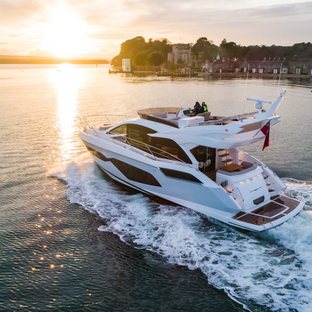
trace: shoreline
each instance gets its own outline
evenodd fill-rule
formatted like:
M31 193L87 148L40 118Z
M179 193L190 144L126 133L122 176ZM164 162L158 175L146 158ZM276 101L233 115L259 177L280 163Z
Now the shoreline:
M245 78L274 78L278 79L288 78L301 78L305 79L308 78L312 78L312 75L306 74L287 74L283 73L281 74L265 73L259 74L261 73L239 73L226 72L222 73L218 73L208 74L208 76L210 75L214 77L226 77Z
M312 75L308 74L289 74L281 73L283 74L263 73L262 74L256 73L237 73L233 72L213 73L196 72L191 74L173 73L168 72L146 71L133 71L129 72L119 71L109 71L110 74L125 74L140 75L144 76L145 75L151 75L167 77L173 77L196 78L246 78L271 79L269 78L277 79L285 79L292 78L307 79L311 78L312 80Z

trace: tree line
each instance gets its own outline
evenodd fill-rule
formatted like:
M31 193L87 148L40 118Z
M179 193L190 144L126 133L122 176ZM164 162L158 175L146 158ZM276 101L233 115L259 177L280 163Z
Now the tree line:
M311 42L307 42L297 43L291 46L284 46L270 45L272 46L258 45L243 46L234 42L223 39L219 46L214 44L213 41L207 39L207 37L200 37L191 49L192 58L200 62L212 61L219 57L223 59L236 59L241 61L264 60L262 59L300 60L312 58L312 46ZM146 41L141 35L140 36L127 40L121 44L120 53L112 59L111 64L120 67L123 58L130 58L132 65L147 66L158 66L167 62L167 55L172 49L171 43L166 39L156 40L150 39Z
M155 40L149 39L147 42L141 35L132 39L127 40L121 44L120 53L112 59L111 63L112 65L120 67L123 58L130 58L132 65L136 65L143 66L149 65L158 66L166 62L167 58L167 54L171 51L171 47L170 43L167 39Z

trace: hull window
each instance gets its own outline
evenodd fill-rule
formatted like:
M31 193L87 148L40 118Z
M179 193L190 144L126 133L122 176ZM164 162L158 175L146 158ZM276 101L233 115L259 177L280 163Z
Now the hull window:
M192 175L188 173L182 172L175 170L163 168L160 168L160 169L166 176L178 179L185 180L198 183L202 183L202 182Z
M86 146L89 152L90 152L96 157L104 161L108 161L110 160L101 153L93 149L88 146Z
M119 170L123 174L130 180L145 184L147 184L157 186L161 186L159 182L156 180L154 176L147 172L134 166L128 164L116 159L111 159L111 161Z

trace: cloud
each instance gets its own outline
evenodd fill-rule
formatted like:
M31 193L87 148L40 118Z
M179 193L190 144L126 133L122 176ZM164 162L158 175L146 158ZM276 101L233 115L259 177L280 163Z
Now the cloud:
M310 2L264 6L256 6L254 2L252 7L246 8L240 5L238 8L231 6L223 8L218 7L207 4L199 5L199 1L191 7L183 6L184 2L176 1L171 1L164 5L155 3L143 14L136 16L136 20L133 20L129 28L138 30L143 28L147 32L151 33L156 30L158 34L172 34L174 41L181 37L181 40L194 42L199 36L203 35L218 43L225 37L231 40L235 40L242 44L254 44L258 43L269 44L291 44L298 41L306 41L310 39L309 25L312 14L312 3ZM143 8L146 1L139 0L141 3ZM223 1L224 5L230 1Z
M2 25L16 25L16 23L20 25L32 19L36 14L44 9L46 5L43 1L33 0L13 0L15 1L7 0L0 0L0 19Z
M279 44L283 45L310 40L312 1L301 2L297 0L221 0L217 1L205 0L160 0L156 1L146 0L91 0L87 1L73 0L45 0L0 0L0 41L7 44L0 44L0 50L7 49L11 51L27 51L33 44L33 50L36 50L40 35L40 27L49 21L49 13L52 7L63 4L76 13L88 24L88 36L96 48L94 53L103 53L107 56L112 56L118 53L120 44L125 40L141 34L146 38L160 38L165 37L172 42L195 42L200 36L205 36L219 45L223 37L241 44Z

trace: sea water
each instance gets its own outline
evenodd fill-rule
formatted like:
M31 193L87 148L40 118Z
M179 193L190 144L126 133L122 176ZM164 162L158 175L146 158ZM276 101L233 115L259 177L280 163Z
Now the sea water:
M60 66L11 66L0 66L0 143L0 309L6 311L44 311L49 310L96 311L312 311L312 291L312 215L309 211L312 207L311 94L311 81L247 80L243 79L223 80L177 79L120 75L108 75L106 67L64 65ZM215 115L227 115L253 111L253 104L244 100L249 96L273 99L283 87L287 92L279 112L283 121L271 129L270 146L262 152L261 142L246 148L270 166L286 182L288 195L306 201L305 211L281 226L264 233L252 234L203 218L189 209L156 202L144 195L120 186L101 173L78 138L80 116L98 122L105 113L135 115L136 110L156 106L173 106L192 107L196 101L204 101Z

